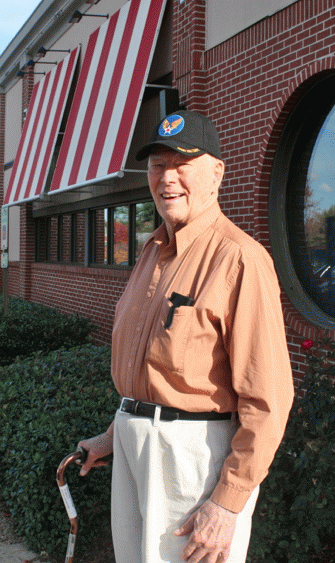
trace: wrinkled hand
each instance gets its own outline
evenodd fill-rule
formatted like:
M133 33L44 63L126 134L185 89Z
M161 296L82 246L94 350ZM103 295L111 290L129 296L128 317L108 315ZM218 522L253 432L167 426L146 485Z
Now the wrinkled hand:
M229 555L231 544L235 529L237 514L233 513L209 500L208 500L196 511L192 515L181 527L174 532L176 536L181 536L191 534L189 539L182 552L182 558L189 563L197 563L204 558L205 563L222 563L227 560Z
M85 440L79 441L78 447L81 446L88 452L87 460L82 466L80 472L80 476L85 476L89 472L92 467L97 467L110 465L108 461L102 461L101 458L111 454L113 450L113 437L106 433L104 433L95 437Z

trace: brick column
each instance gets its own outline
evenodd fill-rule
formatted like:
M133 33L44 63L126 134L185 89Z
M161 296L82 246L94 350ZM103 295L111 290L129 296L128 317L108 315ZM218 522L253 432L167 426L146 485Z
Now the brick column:
M29 300L31 295L31 265L34 261L35 257L35 240L34 223L32 213L32 203L28 203L20 206L20 257L19 270L20 286L19 290L21 299Z
M205 14L206 4L205 0L186 0L180 3L180 0L174 0L173 50L173 75L174 87L178 88L180 97L180 103L187 105L187 109L204 113L206 109L205 91L206 83L206 79L203 64L203 56L205 49L205 31L206 27Z
M3 205L4 191L4 147L5 137L4 139L5 131L5 94L0 92L0 205Z
M31 263L34 262L35 256L35 238L34 223L32 215L32 203L20 205L20 250L19 273L19 294L22 299L29 300L31 296ZM22 128L26 118L27 111L34 86L34 78L33 69L22 78Z

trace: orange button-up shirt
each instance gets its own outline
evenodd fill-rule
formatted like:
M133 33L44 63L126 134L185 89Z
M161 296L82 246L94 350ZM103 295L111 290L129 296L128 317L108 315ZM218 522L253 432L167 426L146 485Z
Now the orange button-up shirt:
M293 382L285 335L278 282L271 257L263 247L231 222L221 211L219 205L215 204L182 229L169 241L164 223L148 240L132 273L125 291L118 303L114 323L112 343L112 376L119 395L191 411L238 411L240 424L232 443L232 451L224 463L220 480L211 497L213 501L234 512L241 511L255 486L264 479L283 435L293 397ZM194 299L194 306L181 306L175 309L171 327L164 328L171 305L169 298L173 291Z

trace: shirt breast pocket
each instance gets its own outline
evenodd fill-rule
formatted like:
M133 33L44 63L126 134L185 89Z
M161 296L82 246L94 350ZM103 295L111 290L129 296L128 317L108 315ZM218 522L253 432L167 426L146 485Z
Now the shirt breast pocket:
M190 306L182 306L175 308L171 325L168 329L164 327L170 308L168 302L164 302L160 312L152 329L152 333L149 339L146 352L146 359L149 364L154 365L157 369L164 368L181 375L184 371L185 357L188 343L191 337L192 320L194 317L194 308Z

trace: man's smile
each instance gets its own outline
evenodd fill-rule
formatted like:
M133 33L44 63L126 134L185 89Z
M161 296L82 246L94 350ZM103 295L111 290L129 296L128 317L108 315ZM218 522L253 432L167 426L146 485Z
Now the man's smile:
M162 195L163 199L167 200L170 199L174 199L179 198L185 195L182 193L163 193Z

